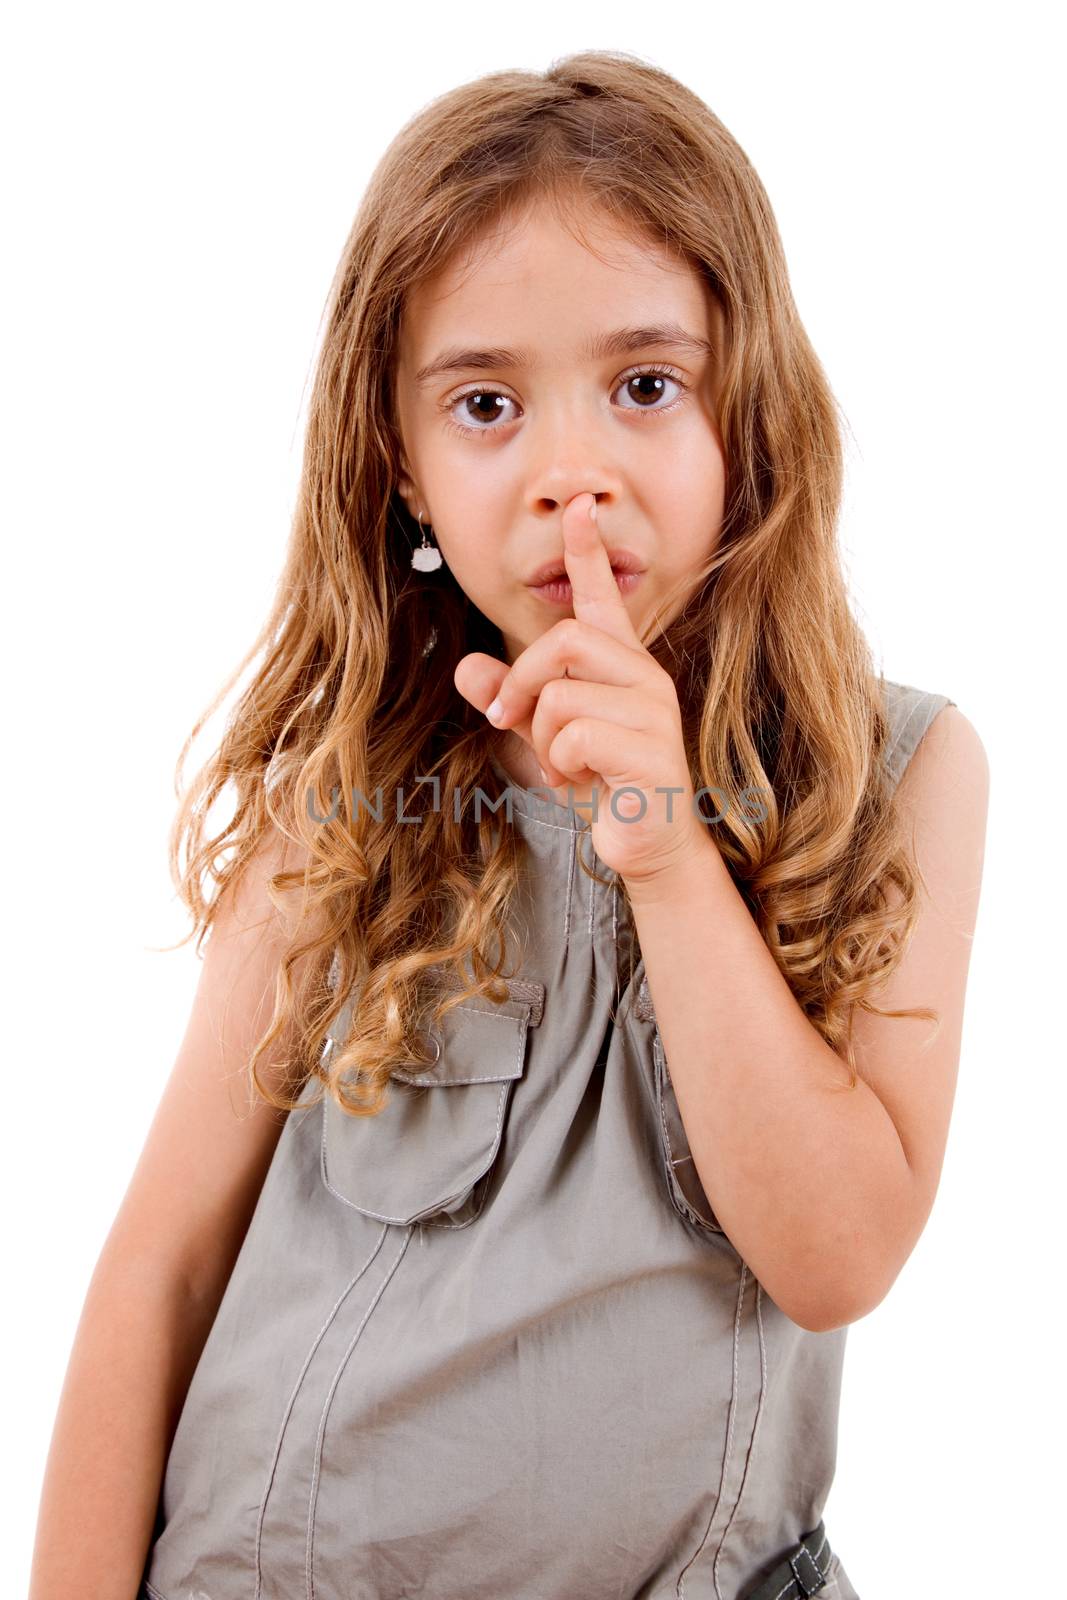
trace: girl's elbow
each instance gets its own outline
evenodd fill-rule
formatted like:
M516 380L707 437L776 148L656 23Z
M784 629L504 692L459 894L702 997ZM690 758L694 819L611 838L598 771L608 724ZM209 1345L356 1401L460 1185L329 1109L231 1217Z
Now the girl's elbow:
M789 1318L804 1330L817 1333L830 1332L861 1320L876 1308L885 1297L890 1287L889 1283L873 1286L858 1276L847 1288L825 1286L817 1293L806 1292L786 1296L784 1301L772 1296Z

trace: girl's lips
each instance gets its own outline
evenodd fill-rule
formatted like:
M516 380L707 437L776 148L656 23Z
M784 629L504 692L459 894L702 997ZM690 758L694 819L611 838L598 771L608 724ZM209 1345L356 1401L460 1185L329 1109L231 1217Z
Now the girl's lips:
M552 604L572 605L572 587L569 579L563 577L538 586L529 586L532 594ZM621 572L615 571L615 575L617 587L624 596L637 587L644 577L644 572Z

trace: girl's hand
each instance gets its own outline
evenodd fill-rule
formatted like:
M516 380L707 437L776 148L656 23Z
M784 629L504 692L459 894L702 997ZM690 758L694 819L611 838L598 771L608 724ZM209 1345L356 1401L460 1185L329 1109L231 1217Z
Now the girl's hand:
M681 714L673 681L642 645L632 625L595 520L595 497L582 493L563 509L564 561L572 587L574 616L562 619L527 647L510 667L483 653L471 653L458 662L454 680L459 691L499 728L509 728L531 747L550 787L596 785L594 821L592 804L582 812L591 818L593 847L603 863L629 881L655 879L714 846L694 809L694 795L684 751Z

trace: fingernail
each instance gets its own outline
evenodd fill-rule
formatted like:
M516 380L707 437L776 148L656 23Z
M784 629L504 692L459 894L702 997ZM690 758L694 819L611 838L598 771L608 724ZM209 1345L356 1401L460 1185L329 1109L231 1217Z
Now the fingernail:
M543 768L538 764L538 769L542 782L547 786L551 787L548 776Z
M593 523L597 523L597 503L594 496L591 500L589 514L590 519Z
M504 709L500 699L496 697L486 710L486 715L489 720L493 722L499 721L503 715Z

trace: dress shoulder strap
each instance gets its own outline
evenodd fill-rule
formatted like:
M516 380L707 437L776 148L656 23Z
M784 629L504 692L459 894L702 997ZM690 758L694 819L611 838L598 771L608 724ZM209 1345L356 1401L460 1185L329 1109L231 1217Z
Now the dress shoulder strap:
M885 708L890 730L884 753L884 759L894 784L899 781L924 734L940 711L957 703L945 695L881 678Z

